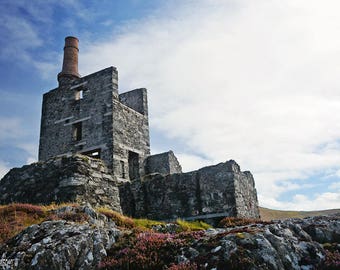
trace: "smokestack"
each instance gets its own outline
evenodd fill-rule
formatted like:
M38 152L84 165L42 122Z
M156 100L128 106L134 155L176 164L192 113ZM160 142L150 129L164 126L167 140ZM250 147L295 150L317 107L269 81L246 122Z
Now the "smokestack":
M58 81L60 85L64 80L62 79L69 79L80 78L80 76L78 72L78 53L79 51L78 46L79 40L75 37L69 36L65 38L64 54L62 71L58 74Z

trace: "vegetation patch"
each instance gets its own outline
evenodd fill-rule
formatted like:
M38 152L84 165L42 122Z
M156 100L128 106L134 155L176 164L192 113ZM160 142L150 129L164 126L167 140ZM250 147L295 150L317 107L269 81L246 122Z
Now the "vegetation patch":
M324 243L323 246L325 250L325 258L323 264L317 269L322 270L335 270L340 269L340 248L338 244L336 243Z
M169 266L175 262L176 253L184 244L184 240L177 237L177 235L150 232L140 233L136 235L127 235L120 240L119 244L114 247L110 250L109 256L105 261L100 264L99 269L148 269L153 270L164 269L165 266Z
M25 204L19 203L21 204L12 204L8 205L0 206L0 244L6 241L11 238L24 229L29 226L35 224L42 222L47 216L47 212L44 207L30 204Z
M35 205L31 204L17 203L6 205L0 205L0 245L16 235L26 228L34 224L39 224L42 222L50 220L64 220L82 223L88 220L88 216L84 213L78 211L72 212L68 211L56 214L54 210L67 206L72 206L76 207L80 205L74 204L53 204L46 206Z
M146 229L151 229L156 226L160 226L159 225L163 226L166 224L163 222L153 220L145 219L133 219L135 226Z
M238 218L234 217L227 217L225 218L224 218L219 222L218 227L222 228L226 228L238 226L245 226L253 224L269 224L272 222L268 222L255 219Z
M186 221L179 219L177 219L176 222L180 227L179 231L194 231L205 230L211 228L212 226L204 222L200 221Z
M125 216L115 211L111 210L107 208L97 208L97 211L113 221L114 221L117 226L130 229L135 227L135 223L133 219Z

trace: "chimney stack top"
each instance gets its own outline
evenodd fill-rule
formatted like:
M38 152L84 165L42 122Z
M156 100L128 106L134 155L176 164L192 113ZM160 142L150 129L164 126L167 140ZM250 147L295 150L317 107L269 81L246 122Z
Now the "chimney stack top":
M79 42L78 38L71 36L69 36L65 38L65 40L64 53L62 71L58 74L58 78L59 84L64 81L62 78L73 79L81 78L78 72L78 54L79 50L78 46Z

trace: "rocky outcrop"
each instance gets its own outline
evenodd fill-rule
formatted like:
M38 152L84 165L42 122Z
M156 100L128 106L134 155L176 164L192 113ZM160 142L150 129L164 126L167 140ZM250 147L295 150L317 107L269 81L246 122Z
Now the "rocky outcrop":
M38 204L49 204L53 202L59 203L65 202L89 203L93 206L106 206L121 213L118 186L117 182L101 160L78 155L67 157L65 156L52 158L45 162L40 162L18 168L11 169L0 182L0 204L5 204L14 202L18 202Z
M226 216L242 217L247 218L259 218L257 195L253 178L250 172L242 172L238 164L234 160L212 166L206 167L196 171L185 173L165 174L151 174L144 177L140 180L120 186L121 202L124 213L130 215L138 217L146 217L158 220L173 220L177 218L190 219L218 220Z
M303 269L316 269L317 265L321 270L326 258L325 251L321 243L314 241L313 236L307 233L308 228L318 229L321 235L327 234L332 236L328 238L328 243L338 243L337 240L340 235L340 221L339 217L328 218L324 217L320 225L316 219L302 220L288 220L284 222L279 222L268 225L262 225L260 224L242 227L228 229L223 231L214 229L207 230L205 237L199 240L189 247L183 249L184 255L180 258L184 261L197 262L202 262L202 258L206 258L204 262L208 269L247 269L260 270L267 269L273 270L294 269L298 270Z
M88 217L81 222L74 222L63 220L46 221L29 227L0 247L0 266L4 269L94 269L99 265L108 269L166 269L172 265L186 265L191 267L185 268L175 267L170 269L218 269L240 270L244 269L261 270L265 269L269 270L336 269L340 264L339 244L340 234L340 215L328 216L263 223L255 223L244 226L210 229L198 232L174 233L171 225L161 228L170 228L171 233L164 233L144 231L140 229L133 231L122 228L118 229L113 221L93 210L90 206L69 206L56 210L55 214L61 216L66 213L82 213ZM162 263L158 268L150 268L149 265L155 265L155 258ZM329 252L326 248L331 246L334 250L330 261ZM154 228L159 231L159 225ZM121 262L126 263L119 267Z
M103 215L96 213L90 206L72 207L68 206L57 210L55 216L85 215L87 221L79 222L74 222L63 220L53 220L30 226L18 235L13 238L0 248L0 269L94 269L98 265L102 258L107 255L106 251L114 244L120 232L116 227L114 222L112 222Z

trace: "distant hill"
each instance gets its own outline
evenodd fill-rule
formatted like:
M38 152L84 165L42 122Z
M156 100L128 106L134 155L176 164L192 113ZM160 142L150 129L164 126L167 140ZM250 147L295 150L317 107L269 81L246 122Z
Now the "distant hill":
M282 219L295 218L302 218L314 216L325 215L340 213L340 209L335 209L316 211L286 211L276 210L260 207L259 206L260 211L261 219L265 221Z

